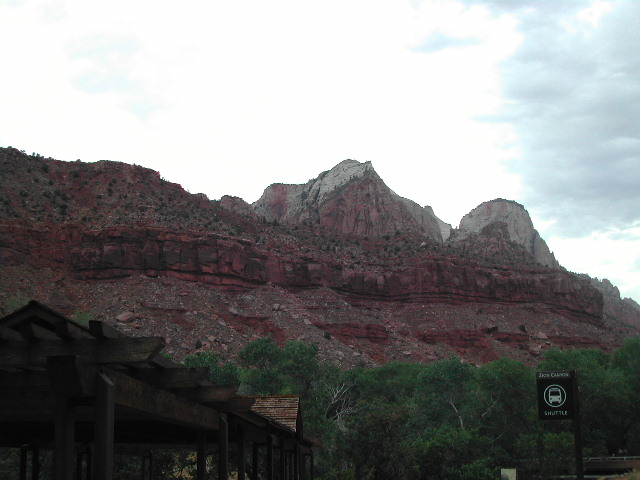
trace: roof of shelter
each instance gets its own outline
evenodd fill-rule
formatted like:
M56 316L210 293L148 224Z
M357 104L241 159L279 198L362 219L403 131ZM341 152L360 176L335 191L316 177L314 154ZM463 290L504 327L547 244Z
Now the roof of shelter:
M251 410L261 415L272 419L294 431L299 430L300 404L300 397L292 395L290 396L277 396L255 397Z

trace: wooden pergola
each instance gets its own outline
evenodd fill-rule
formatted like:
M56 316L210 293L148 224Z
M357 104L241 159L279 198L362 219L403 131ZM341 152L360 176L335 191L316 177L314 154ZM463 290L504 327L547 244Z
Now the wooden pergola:
M293 480L313 479L312 442L303 436L302 417L298 397L244 397L236 395L237 386L215 385L208 380L208 368L185 368L160 355L165 343L161 337L127 337L103 322L93 321L86 327L33 300L24 307L0 319L0 446L21 448L20 480L39 479L39 452L44 449L53 449L54 480L112 480L115 451L149 452L154 449L190 449L197 452L197 480L205 480L207 455L213 451L217 455L218 479L227 480L229 475L229 451L233 451L237 460L238 478ZM143 464L143 478L153 479L151 461ZM260 449L266 449L266 460L262 466L263 474L259 476Z

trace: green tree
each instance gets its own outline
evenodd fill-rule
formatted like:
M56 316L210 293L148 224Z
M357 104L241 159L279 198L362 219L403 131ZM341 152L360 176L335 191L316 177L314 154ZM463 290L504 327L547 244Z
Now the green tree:
M419 420L424 421L427 426L436 427L446 423L464 430L473 427L478 422L485 403L476 381L476 368L457 357L451 357L448 359L439 361L429 365L421 372L417 380L418 386L418 400Z
M250 342L238 355L239 363L242 368L241 373L241 380L246 389L246 393L254 395L274 395L281 394L284 388L284 385L279 375L278 368L282 358L282 351L273 341L273 339L269 336Z
M407 402L398 402L390 403L381 398L371 398L361 404L357 415L353 416L347 424L347 432L339 439L341 451L348 452L348 458L343 460L342 465L352 467L355 479L365 479L378 480L410 478L413 476L413 453L410 438L411 433L407 426L412 410Z
M626 382L631 390L631 397L626 419L628 423L625 435L626 453L633 455L640 455L640 337L627 338L622 348L615 350L613 357L613 365L622 371Z
M515 449L519 437L524 434L530 434L534 431L537 420L536 411L536 389L534 372L523 364L514 360L503 358L482 366L477 373L478 385L485 403L480 424L483 433L504 450L509 453L515 458L525 458L528 452L519 451Z
M417 478L424 479L479 480L489 480L497 477L495 463L492 457L493 451L491 440L483 436L476 430L467 430L448 424L443 424L424 435L416 444L418 458L417 463L418 467Z

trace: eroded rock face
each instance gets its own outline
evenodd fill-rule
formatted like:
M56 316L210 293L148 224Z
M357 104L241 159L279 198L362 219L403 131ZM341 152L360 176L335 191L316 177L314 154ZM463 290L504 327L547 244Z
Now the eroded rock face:
M220 198L220 205L225 209L234 213L248 217L254 219L258 218L251 205L242 199L238 197L234 196L225 195Z
M548 347L592 346L611 350L636 330L613 287L599 292L587 277L580 279L564 270L540 268L531 250L513 240L508 215L488 215L495 220L463 235L462 242L459 230L443 245L451 227L437 220L431 209L399 197L385 185L369 164L348 160L304 185L273 185L254 207L232 196L214 202L201 195L192 195L150 170L111 162L58 162L0 148L0 173L5 173L0 209L0 304L6 308L11 297L35 298L71 316L85 310L131 335L163 335L177 359L198 349L214 349L228 361L249 341L269 334L279 343L296 339L320 344L320 357L346 367L390 361L431 361L457 354L476 364L505 356L534 364ZM517 241L529 238L518 229ZM265 222L256 212L278 222Z
M535 260L542 265L557 269L559 265L554 256L547 247L546 243L535 229L528 213L523 206L513 201L499 199L482 203L462 218L458 232L456 232L455 241L459 242L464 240L471 235L482 232L485 228L495 223L504 224L509 235L509 240L523 246L528 253L532 255Z
M590 280L591 284L601 292L603 296L603 303L604 307L603 312L605 317L612 318L634 327L640 327L640 305L631 298L621 298L619 289L615 286L607 279L600 280L596 278L590 278L586 275L580 275L584 278Z
M255 211L264 218L292 224L306 222L323 226L347 235L374 236L393 235L398 231L403 232L412 231L419 232L435 241L442 242L441 224L446 225L437 219L430 207L421 207L416 203L399 196L387 187L374 170L370 162L361 163L354 160L345 160L332 169L321 174L316 178L303 185L274 184L267 188L260 199L253 204Z
M311 258L285 258L269 249L261 248L250 241L213 234L206 235L186 232L169 232L154 228L115 228L92 231L75 228L40 231L5 226L0 228L0 258L5 265L25 263L38 267L51 265L70 270L76 277L84 280L121 278L133 275L168 276L241 290L271 283L290 288L328 287L355 299L412 302L441 302L454 304L468 302L510 303L531 302L543 303L565 315L597 323L602 317L602 295L587 281L565 272L482 267L468 264L454 257L426 257L418 263L378 271L374 268L347 269L340 263Z

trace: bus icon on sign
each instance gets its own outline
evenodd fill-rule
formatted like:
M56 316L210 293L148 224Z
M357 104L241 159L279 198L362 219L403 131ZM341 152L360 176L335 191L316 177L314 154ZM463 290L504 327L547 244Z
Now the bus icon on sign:
M546 404L550 407L555 408L562 406L565 402L567 397L566 392L562 386L554 384L547 387L544 392L544 400Z
M548 396L549 404L554 405L558 405L558 406L562 404L562 392L561 392L560 388L556 387L549 389Z

